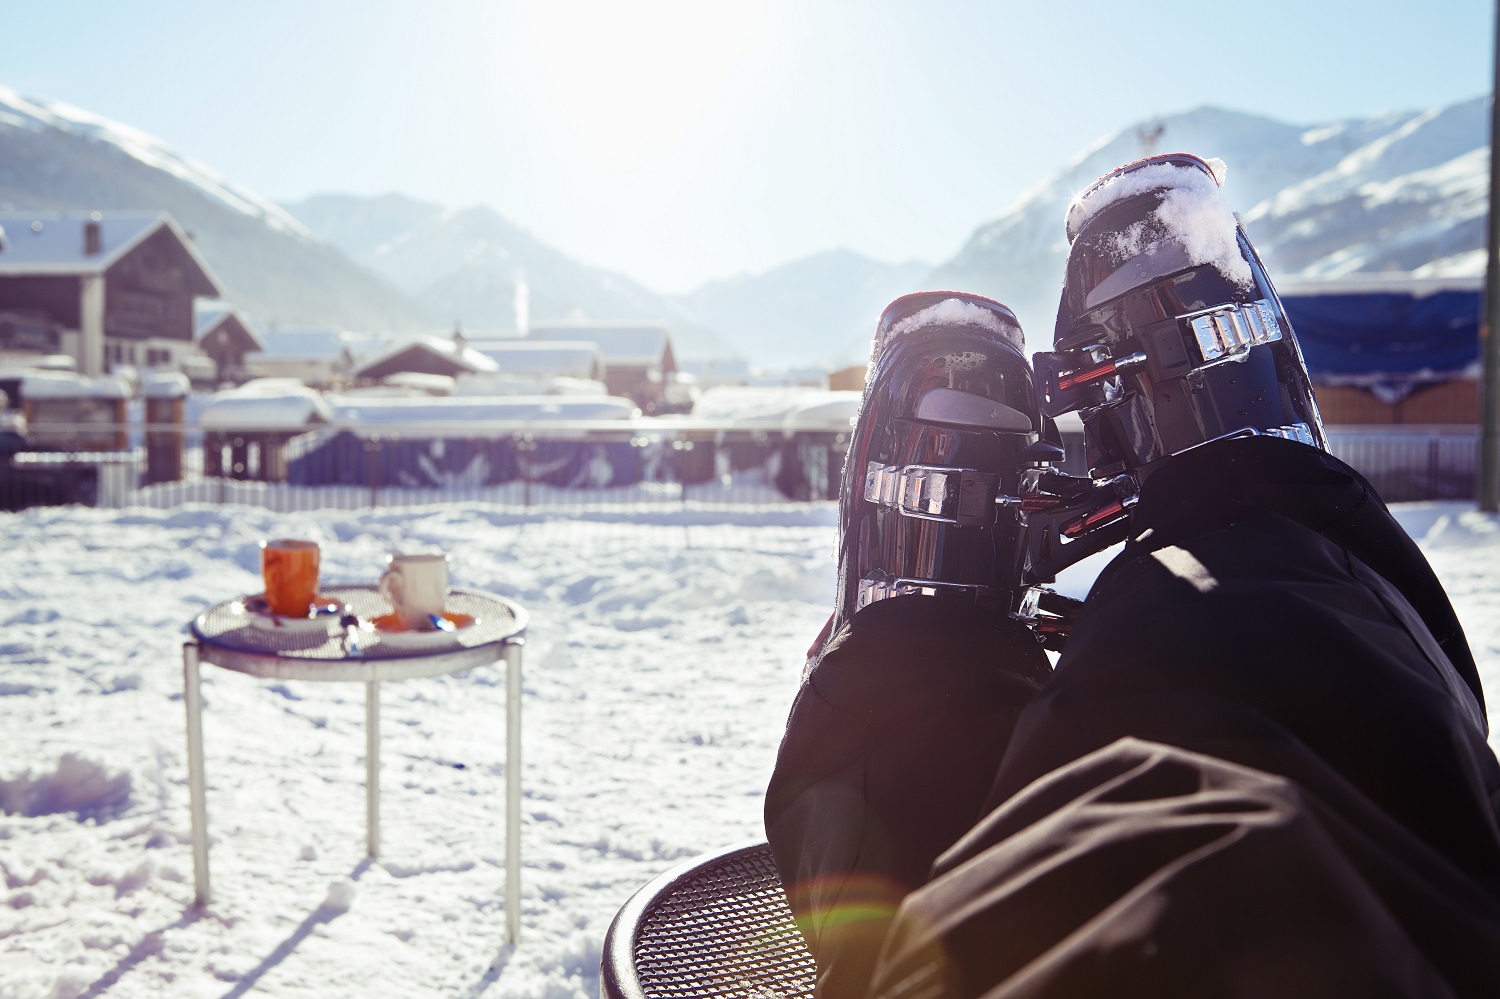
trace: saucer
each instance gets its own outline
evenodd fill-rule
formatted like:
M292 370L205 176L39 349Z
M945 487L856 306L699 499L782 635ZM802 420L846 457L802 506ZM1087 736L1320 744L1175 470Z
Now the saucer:
M469 615L445 611L441 616L453 626L453 631L436 629L413 630L405 628L398 616L393 613L380 616L371 620L379 645L390 649L428 649L449 647L458 643L460 636L477 625L477 619Z
M263 593L247 597L238 602L236 609L245 615L249 625L266 630L289 632L328 632L338 627L341 617L348 613L348 604L323 595L316 595L314 609L305 618L273 614Z

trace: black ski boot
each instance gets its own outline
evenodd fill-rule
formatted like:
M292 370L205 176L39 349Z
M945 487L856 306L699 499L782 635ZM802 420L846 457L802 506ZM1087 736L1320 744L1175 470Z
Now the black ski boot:
M1153 156L1113 170L1074 198L1065 223L1070 249L1052 351L1033 355L1043 411L1049 418L1080 410L1088 464L1096 488L1083 516L1071 512L1035 529L1028 538L1030 565L1047 574L1124 538L1140 482L1171 457L1213 441L1254 436L1280 437L1326 450L1326 439L1301 353L1270 279L1222 192L1220 181L1206 162L1186 153Z
M1207 163L1181 153L1151 157L1112 171L1074 199L1066 226L1071 244L1052 352L1034 356L1047 415L1082 410L1090 466L1097 476L1125 472L1144 478L1162 460L1213 440L1260 435L1282 437L1326 450L1325 436L1301 353L1270 279Z
M918 594L982 605L998 616L1035 616L1038 595L1022 580L1026 548L1020 491L1024 474L1062 459L1062 447L1043 438L1045 421L1038 407L1020 325L1007 306L976 295L944 291L910 294L889 305L878 323L866 389L847 454L842 483L837 606L830 624L809 654L813 659L863 607L890 597Z

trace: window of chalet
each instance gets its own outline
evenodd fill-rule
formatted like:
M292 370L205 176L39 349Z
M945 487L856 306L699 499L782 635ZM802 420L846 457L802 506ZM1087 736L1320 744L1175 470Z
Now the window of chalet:
M18 350L31 350L54 351L58 348L58 339L56 331L51 324L42 319L19 315L0 316L0 347Z

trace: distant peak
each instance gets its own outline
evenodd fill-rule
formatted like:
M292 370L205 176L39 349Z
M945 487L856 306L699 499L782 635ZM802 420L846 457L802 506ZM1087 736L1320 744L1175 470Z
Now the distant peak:
M263 219L269 225L310 239L311 233L289 213L270 200L231 182L219 173L174 151L161 140L141 130L63 103L25 97L11 88L0 86L0 109L11 113L0 118L0 124L40 131L51 128L91 141L108 144L148 167L162 171L196 187L204 194L243 214Z

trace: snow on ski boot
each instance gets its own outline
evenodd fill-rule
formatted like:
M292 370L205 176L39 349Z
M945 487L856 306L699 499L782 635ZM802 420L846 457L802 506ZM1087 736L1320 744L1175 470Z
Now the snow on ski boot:
M1018 321L1008 307L980 296L946 291L906 295L887 307L877 326L867 384L846 459L840 498L841 524L837 605L831 622L810 653L815 659L823 642L864 607L892 596L915 594L968 601L993 608L997 615L1035 613L1037 598L1021 581L1025 548L1019 489L1022 473L1062 459L1062 447L1041 438L1044 427Z
M1326 450L1326 438L1299 347L1264 267L1224 196L1220 180L1205 160L1176 152L1150 157L1111 171L1073 199L1065 222L1070 248L1052 350L1033 357L1043 412L1049 417L1081 411L1088 467L1096 489L1085 514L1060 517L1029 537L1034 571L1049 573L1125 538L1129 510L1141 481L1170 457L1215 440L1260 435L1286 438Z

